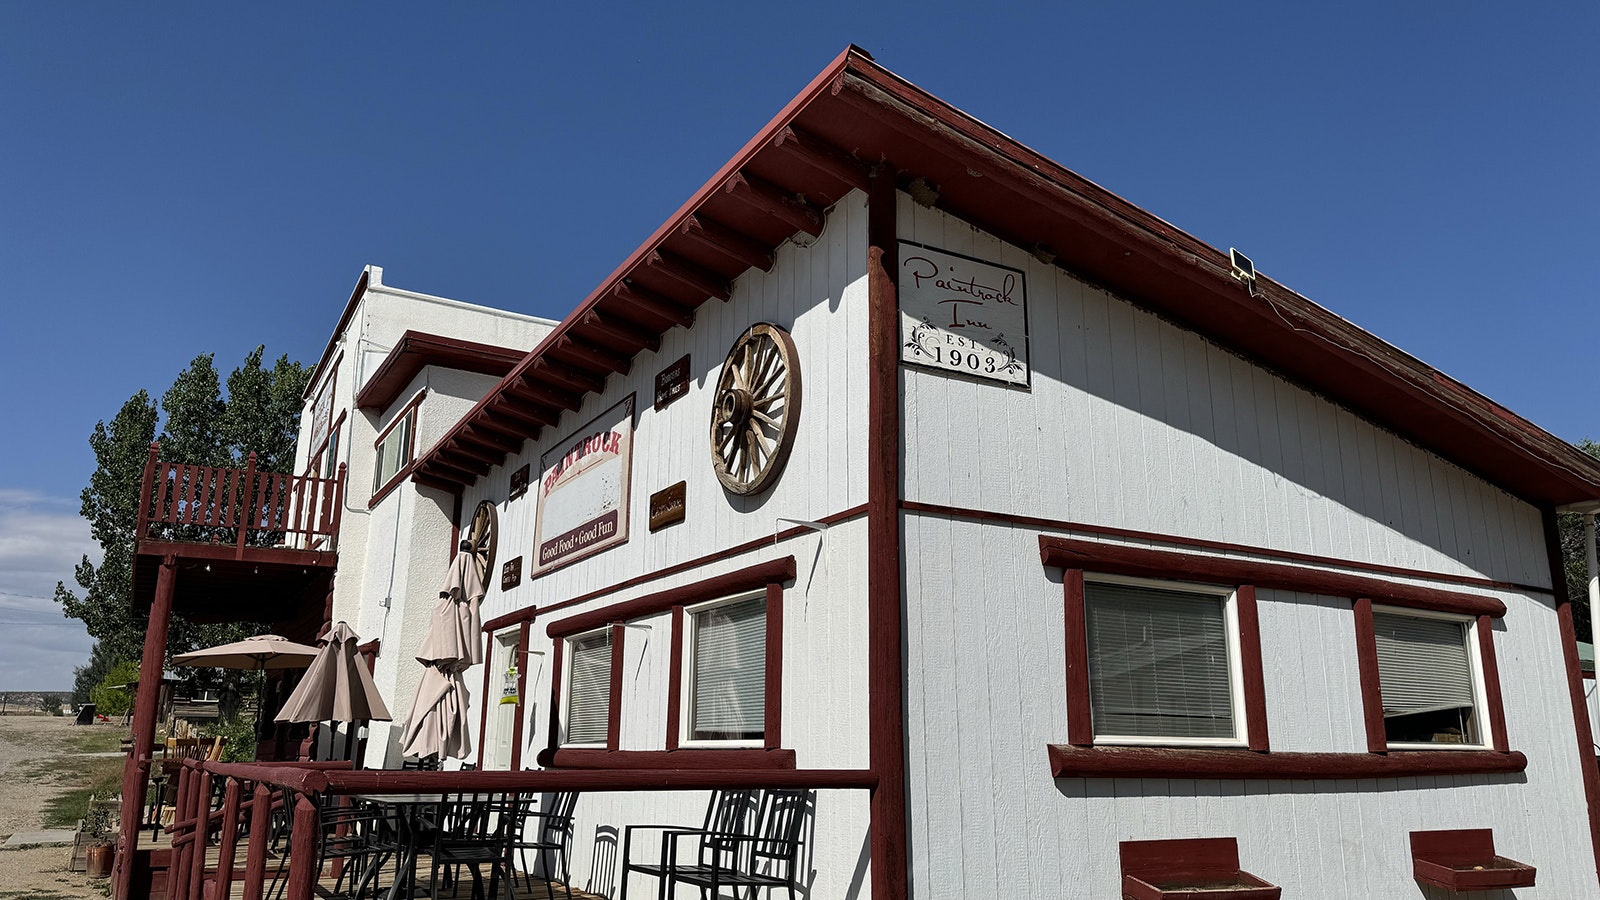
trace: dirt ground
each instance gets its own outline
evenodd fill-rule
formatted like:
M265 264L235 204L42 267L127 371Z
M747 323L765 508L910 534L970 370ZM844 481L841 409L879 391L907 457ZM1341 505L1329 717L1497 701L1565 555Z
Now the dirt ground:
M124 733L120 727L108 725L77 727L70 718L47 716L0 716L0 841L16 832L42 830L45 826L45 808L51 800L75 788L83 787L87 776L87 758L76 754L86 731L114 731L118 738ZM104 880L92 881L81 873L68 873L70 847L48 847L22 850L0 850L0 899L69 900L105 897ZM107 741L114 750L116 740Z

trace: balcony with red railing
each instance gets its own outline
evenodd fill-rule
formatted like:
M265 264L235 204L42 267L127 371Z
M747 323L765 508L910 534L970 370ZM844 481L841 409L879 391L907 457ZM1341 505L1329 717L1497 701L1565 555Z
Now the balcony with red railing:
M196 465L159 459L160 445L152 443L142 479L137 510L133 602L138 609L149 608L163 560L171 560L177 572L172 609L195 621L250 621L309 626L313 635L323 619L325 600L334 565L347 476L343 464L333 477L260 471L256 466L256 453L249 453L245 467Z

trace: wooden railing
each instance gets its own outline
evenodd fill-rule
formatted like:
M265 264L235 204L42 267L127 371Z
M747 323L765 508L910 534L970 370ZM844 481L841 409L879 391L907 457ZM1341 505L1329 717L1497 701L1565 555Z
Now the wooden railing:
M239 881L244 900L261 900L267 889L267 863L273 809L281 809L288 822L289 843L286 869L281 859L275 866L285 874L284 900L311 900L322 872L320 809L327 798L357 794L432 793L544 793L566 791L662 791L770 788L876 790L877 775L865 770L660 770L384 771L350 769L350 762L234 764L186 759L180 772L174 822L166 830L172 837L171 867L168 871L168 897L177 900L229 897L234 881ZM236 869L239 838L249 839L243 873ZM214 836L218 849L216 867L207 866L207 849ZM214 786L223 781L220 802L213 804Z
M341 463L336 477L301 476L256 471L256 455L252 450L245 468L178 464L158 460L159 444L152 443L145 469L138 511L137 532L138 538L233 544L241 557L246 546L286 546L297 549L332 549L336 541L344 497L346 466Z

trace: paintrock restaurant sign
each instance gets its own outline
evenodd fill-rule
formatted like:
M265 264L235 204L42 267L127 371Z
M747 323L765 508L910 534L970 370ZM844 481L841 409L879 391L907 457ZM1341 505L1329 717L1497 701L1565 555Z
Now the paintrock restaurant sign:
M541 474L538 484L538 504L535 524L534 573L538 574L627 540L635 395L629 396L541 457Z
M898 284L901 315L902 362L1027 387L1030 381L1024 272L1019 270L904 241L899 244L900 271Z

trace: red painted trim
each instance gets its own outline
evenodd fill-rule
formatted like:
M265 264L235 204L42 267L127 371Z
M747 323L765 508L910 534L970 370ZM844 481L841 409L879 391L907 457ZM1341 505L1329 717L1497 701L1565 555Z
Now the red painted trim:
M767 769L792 770L796 768L796 753L791 749L768 749L746 748L710 749L696 748L655 751L615 751L581 748L559 748L554 751L549 767L595 769Z
M682 675L685 634L685 614L682 606L673 606L671 613L672 640L670 651L668 682L668 706L666 712L666 727L665 746L668 752L679 748L681 728Z
M1577 763L1581 774L1591 835L1591 844L1597 879L1600 883L1600 768L1596 764L1596 757L1584 689L1571 603L1563 576L1564 564L1556 515L1553 509L1547 507L1541 510L1548 564L1554 587L1560 640L1567 677L1578 755Z
M783 587L777 583L768 583L766 587L764 698L764 745L769 750L775 750L781 747L783 660Z
M1269 751L1270 746L1266 707L1262 654L1255 586L1246 584L1236 589L1236 605L1239 633L1240 661L1244 695L1245 724L1249 750L1261 752Z
M307 386L303 393L302 400L309 399L320 382L323 371L329 368L328 363L333 354L341 336L350 322L358 303L368 288L370 271L364 269L342 313L316 366L307 382ZM334 366L339 363L336 359Z
M1386 728L1382 711L1381 682L1378 665L1372 604L1369 598L1358 598L1353 605L1356 654L1360 684L1364 727L1368 752L1381 754L1387 752Z
M1382 604L1470 615L1504 616L1505 604L1496 598L1452 592L1333 572L1241 559L1194 555L1141 547L1132 547L1040 535L1039 542L1045 566L1086 569L1093 572L1227 584L1250 584L1264 588L1351 598L1369 597Z
M763 587L769 584L793 581L796 576L796 565L793 555L756 564L733 572L594 609L552 622L546 628L547 635L552 638L571 636L611 622L628 621L668 611L674 606L697 603Z
M1509 746L1500 680L1494 641L1491 616L1478 616L1476 624L1486 698L1487 714L1494 749L1501 752L1509 752Z
M430 365L502 378L526 355L526 351L486 344L407 329L368 379L355 399L357 408L374 411L387 409L423 368Z
M548 605L527 607L504 614L483 624L486 630L501 628L517 622L527 621L619 592L623 590L716 562L727 560L751 551L770 547L800 535L815 534L808 526L796 526L779 532L774 536L760 538L624 580L596 590ZM820 518L818 522L830 525L856 518L865 514L867 505L863 504Z
M903 681L905 674L902 643L904 601L900 548L901 430L899 355L898 260L897 173L890 165L879 165L868 185L868 336L867 545L868 659L869 761L879 783L870 803L871 896L885 900L899 900L908 896L908 853Z
M1088 663L1084 575L1082 569L1068 569L1063 572L1065 633L1064 638L1068 742L1079 747L1093 745L1093 734Z
M553 640L552 649L552 662L551 695L549 705L546 748L538 755L538 764L542 766L548 765L547 761L559 747L560 741L561 703L563 688L563 659L566 640Z
M620 749L620 736L622 705L622 685L624 673L625 644L626 628L624 624L618 623L611 626L611 645L607 737L607 751L616 751Z
M483 739L486 734L487 716L491 698L491 677L494 665L485 663L484 668L480 708L480 722L478 746L476 757L476 765L482 770L486 750Z
M522 623L519 628L519 632L514 661L518 668L517 699L515 706L510 769L515 770L521 769L521 754L524 738L525 703L527 695L527 664L530 640L530 623ZM480 729L480 736L484 733Z
M448 548L448 559L453 562L459 549L461 522L463 512L464 494L458 493L453 496L453 504L451 518L451 536Z
M900 503L905 511L973 521L992 521L1025 527L1120 538L1235 554L1246 554L1284 561L1378 573L1431 581L1544 594L1551 594L1549 586L1511 582L1372 563L1343 558L1317 555L1251 545L1195 538L1163 533L1021 515L1003 512L909 501Z
M1330 779L1383 778L1442 775L1519 773L1525 770L1528 761L1522 752L1499 753L1492 750L1441 750L1393 751L1386 754L1277 752L1261 753L1241 748L1170 748L1110 746L1080 747L1050 743L1048 750L1051 772L1056 778L1089 777L1264 779Z
M413 420L407 436L407 461L390 480L374 491L368 504L368 509L372 509L411 474L418 462L416 455L417 423L420 417L416 412L429 392L424 388L396 414L374 442L373 446L375 451L403 420L410 416Z

